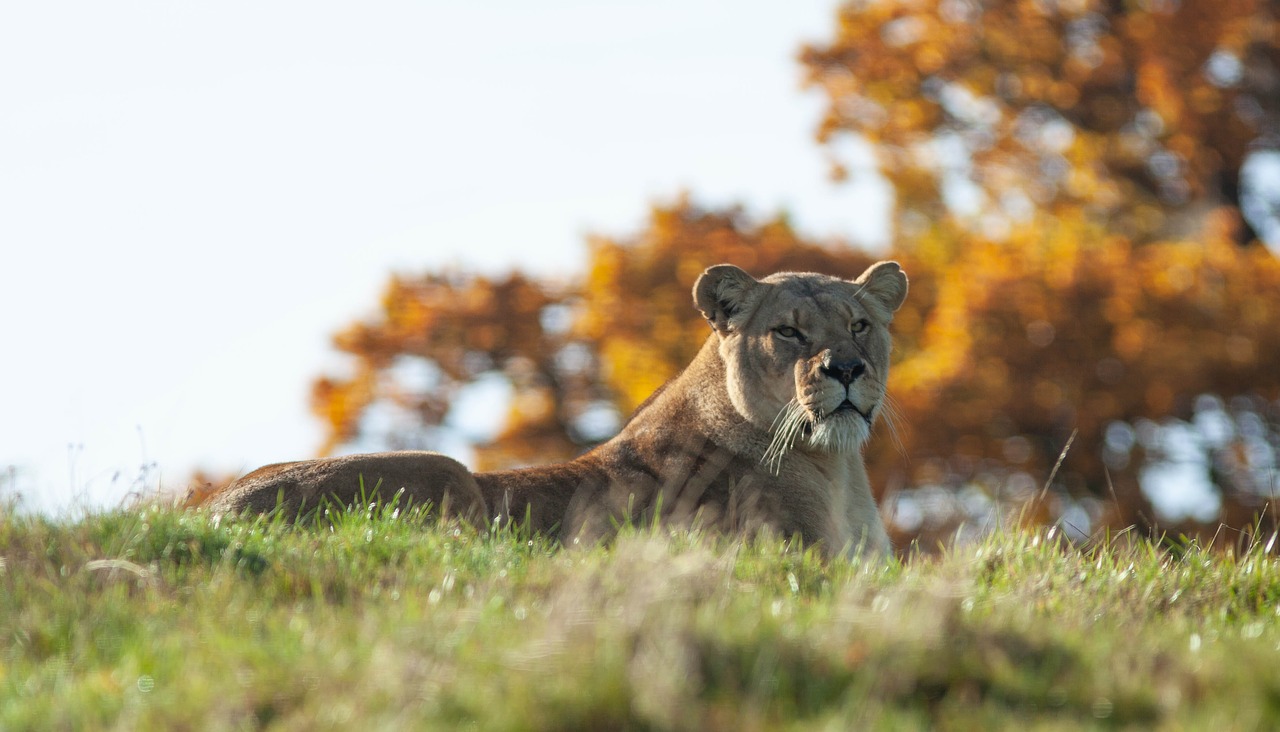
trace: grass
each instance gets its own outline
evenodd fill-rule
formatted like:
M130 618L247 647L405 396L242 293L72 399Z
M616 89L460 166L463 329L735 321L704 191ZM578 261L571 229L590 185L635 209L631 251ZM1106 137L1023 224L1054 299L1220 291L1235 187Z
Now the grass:
M882 563L831 562L774 540L753 543L632 529L609 547L562 549L516 531L485 533L389 509L339 515L330 525L297 527L266 520L215 523L202 513L157 509L93 514L70 521L0 514L0 729L442 729L531 730L995 729L1044 728L1266 729L1280 726L1280 563L1260 546L1235 552L1208 551L1188 541L1162 547L1122 537L1084 548L1067 546L1049 530L1005 533L941 556Z

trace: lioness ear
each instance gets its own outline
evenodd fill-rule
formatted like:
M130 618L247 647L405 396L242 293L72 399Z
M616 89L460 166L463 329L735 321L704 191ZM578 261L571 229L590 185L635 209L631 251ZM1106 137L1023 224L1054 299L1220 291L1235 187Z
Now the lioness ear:
M864 298L864 303L874 306L886 322L892 320L893 313L899 309L904 301L908 290L908 279L897 262L886 261L873 264L854 282L861 286L860 293Z
M693 288L694 303L715 330L722 334L728 332L730 319L747 304L750 292L761 284L740 268L729 264L721 264L710 267L698 278Z

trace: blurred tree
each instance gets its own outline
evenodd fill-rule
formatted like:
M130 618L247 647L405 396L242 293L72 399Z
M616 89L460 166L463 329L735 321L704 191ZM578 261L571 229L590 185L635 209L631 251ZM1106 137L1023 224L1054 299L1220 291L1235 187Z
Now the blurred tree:
M1280 146L1280 33L1274 0L1206 0L1109 2L1032 0L884 0L843 5L832 43L803 50L801 60L830 103L818 139L858 134L876 146L880 170L896 193L894 253L912 278L912 292L894 323L896 351L892 383L905 459L871 458L876 486L892 493L902 539L990 521L999 505L1022 506L1031 520L1121 525L1155 517L1142 484L1157 464L1191 460L1216 487L1220 516L1242 527L1276 487L1277 401L1280 396L1280 261L1259 246L1240 246L1268 226L1259 165ZM791 268L855 277L871 258L842 242L804 242L781 216L757 222L735 207L708 211L684 199L655 209L633 237L592 237L583 280L548 284L518 274L496 279L460 274L392 278L377 316L339 332L334 343L354 359L350 374L317 380L312 405L330 428L325 449L433 447L466 385L497 378L511 388L510 408L497 435L478 447L477 467L484 469L562 459L610 436L627 413L690 360L709 331L691 306L689 287L704 267L729 260L759 275ZM1075 443L1047 495L1040 490L1072 436ZM1174 446L1179 424L1199 436ZM892 451L892 442L877 438L869 450Z
M834 40L827 46L809 46L800 53L810 80L830 101L817 138L828 143L843 133L856 133L873 143L897 195L898 234L907 239L951 215L961 214L980 232L995 236L1038 213L1077 216L1138 241L1194 236L1206 211L1223 206L1235 217L1241 210L1241 170L1255 153L1272 153L1280 148L1280 3L1270 0L896 0L858 1L841 6ZM1253 239L1254 230L1246 222L1234 232L1243 242ZM1269 217L1259 201L1251 220L1262 223Z
M913 277L932 276L937 293L916 350L905 353L893 387L911 424L907 445L916 467L909 483L961 485L980 476L990 492L1031 485L1028 475L1045 476L1072 433L1078 435L1060 482L1070 494L1115 495L1119 524L1154 515L1138 483L1155 459L1196 460L1163 450L1157 437L1136 441L1133 426L1191 419L1200 394L1280 396L1280 265L1256 246L1241 250L1261 231L1276 232L1276 191L1266 183L1280 143L1280 3L1264 0L1099 1L973 0L848 2L840 10L833 42L801 51L808 78L830 101L817 138L826 145L855 134L873 143L882 173L895 191L896 251ZM1221 444L1192 444L1224 494L1223 514L1239 522L1275 487L1275 478L1245 481L1252 490L1232 490L1226 476L1259 473L1213 468L1244 431L1229 427ZM1236 417L1271 419L1270 437L1251 452L1255 463L1275 465L1275 415L1257 409ZM1040 520L1070 504L1059 499L1056 511L1038 502Z
M495 440L480 447L477 460L483 468L568 458L599 437L581 424L597 403L610 401L599 380L594 344L579 340L572 331L571 313L576 296L572 286L533 281L519 273L497 279L457 274L393 277L384 293L378 318L349 326L334 337L335 347L353 357L352 374L344 378L324 377L313 383L312 409L326 422L329 434L321 452L329 453L354 441L386 449L431 448L460 390L489 376L501 376L513 389L508 413Z
M1136 245L1128 238L1059 223L1050 229L1023 229L1003 242L967 239L965 253L951 261L951 276L938 279L937 305L928 315L919 348L899 359L891 387L910 426L904 438L915 469L909 483L960 486L976 480L994 497L1009 498L1009 486L1039 486L1074 433L1074 444L1057 481L1056 509L1038 502L1036 520L1057 519L1074 498L1098 496L1115 500L1110 522L1121 525L1157 519L1139 483L1154 461L1171 459L1198 464L1208 479L1213 444L1194 445L1198 454L1155 454L1151 439L1139 444L1130 436L1138 423L1157 424L1194 418L1199 395L1264 396L1263 405L1280 397L1280 262L1263 248L1241 248L1224 237L1208 237L1203 243L1167 242ZM1277 487L1266 473L1246 491L1220 480L1224 513L1242 527ZM1271 421L1270 442L1254 458L1274 465L1276 414L1250 407L1247 411ZM1244 432L1227 425L1220 448L1244 438ZM929 269L927 260L915 260L915 272Z
M1086 494L1118 499L1110 522L1124 524L1152 514L1137 482L1153 447L1117 437L1117 428L1191 415L1199 394L1276 394L1280 380L1280 298L1258 295L1280 292L1280 263L1262 248L1241 248L1218 236L1204 244L1168 243L1141 246L1078 223L1044 230L1021 229L1015 239L997 242L966 236L962 252L935 230L899 256L913 279L913 292L894 321L896 351L890 391L899 415L900 454L891 440L872 440L870 460L878 488L979 486L989 499L978 506L1029 503L1073 431L1077 437L1052 502L1035 502L1039 521L1063 517ZM709 264L734 260L761 274L794 268L854 277L872 261L866 253L837 242L815 243L800 239L782 217L755 223L739 209L706 210L685 200L654 208L646 228L632 238L592 238L585 282L551 287L515 274L503 279L456 275L393 278L377 318L344 329L334 341L355 360L352 376L317 380L313 405L330 427L327 449L433 447L462 387L496 374L511 384L513 398L502 430L478 449L477 468L490 469L562 459L610 436L627 413L690 360L709 331L690 303L690 283ZM1213 448L1215 471L1242 526L1269 486L1262 453L1275 430L1254 434L1232 428ZM956 510L908 532L934 534L976 517ZM1257 478L1244 489L1239 477ZM1272 420L1264 408L1250 412Z

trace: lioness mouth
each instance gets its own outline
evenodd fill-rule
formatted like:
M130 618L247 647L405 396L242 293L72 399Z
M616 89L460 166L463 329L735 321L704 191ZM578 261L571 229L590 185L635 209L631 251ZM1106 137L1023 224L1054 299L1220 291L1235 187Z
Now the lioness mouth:
M851 411L856 413L866 421L868 425L872 425L872 419L869 413L865 413L851 402L849 399L845 399L830 413L826 416L830 417L843 412Z

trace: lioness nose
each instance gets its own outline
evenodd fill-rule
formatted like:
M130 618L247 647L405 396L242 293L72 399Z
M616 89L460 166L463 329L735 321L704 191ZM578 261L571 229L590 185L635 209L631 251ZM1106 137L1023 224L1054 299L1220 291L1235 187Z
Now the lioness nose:
M866 368L865 363L858 357L850 360L830 362L824 364L821 370L823 374L835 379L845 386L849 385L865 372Z

